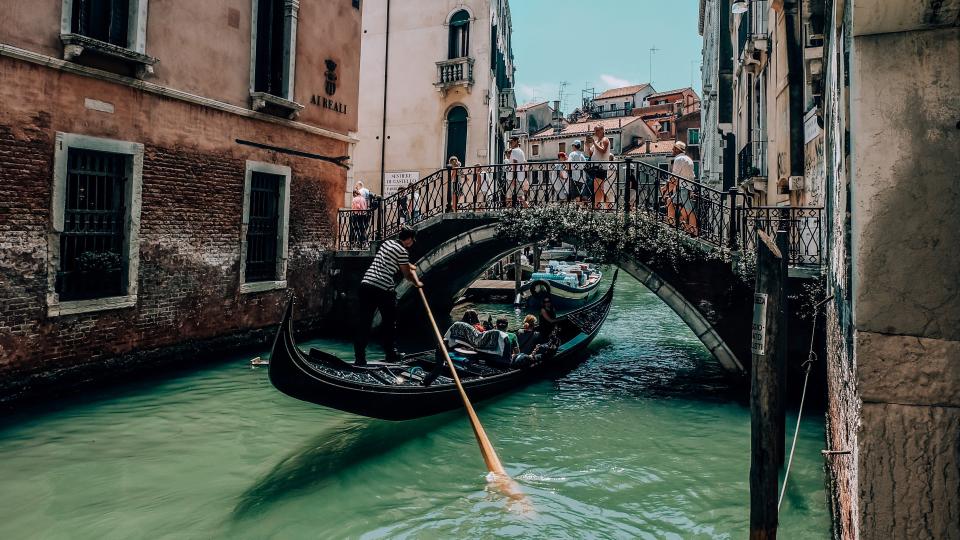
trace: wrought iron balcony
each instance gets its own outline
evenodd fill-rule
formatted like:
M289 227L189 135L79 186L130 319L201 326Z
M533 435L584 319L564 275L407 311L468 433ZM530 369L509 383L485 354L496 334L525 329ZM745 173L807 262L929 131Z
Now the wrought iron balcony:
M768 47L768 0L748 0L748 10L741 16L738 28L738 51L741 61L748 61L753 59L752 52L766 52Z
M737 163L738 165L738 183L755 178L760 177L766 179L767 171L766 141L749 141L746 146L739 151Z
M437 62L438 72L438 79L434 84L441 92L445 92L453 87L462 86L469 90L474 83L473 69L474 63L474 59L470 57L464 57L460 58L452 59Z
M516 113L517 104L514 89L512 88L505 88L500 90L499 95L499 116L501 120L508 118Z

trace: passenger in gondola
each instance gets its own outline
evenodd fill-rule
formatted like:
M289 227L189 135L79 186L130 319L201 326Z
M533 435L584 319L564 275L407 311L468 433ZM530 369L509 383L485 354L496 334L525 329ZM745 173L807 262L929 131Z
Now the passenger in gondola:
M479 314L474 310L470 309L465 311L462 317L461 321L471 325L473 328L479 332L483 332L486 331L479 319Z
M540 324L538 330L543 340L547 339L551 336L556 325L557 317L556 312L553 306L552 301L549 295L548 295L543 298L540 313Z
M537 324L537 317L529 314L524 318L521 329L516 334L517 338L518 350L519 354L531 354L538 343L540 339L540 333L536 330Z
M359 291L359 311L354 344L356 365L366 365L366 349L369 338L370 328L375 312L379 309L382 319L381 328L382 342L387 362L399 362L400 356L395 346L396 306L396 278L400 274L418 288L423 287L414 267L409 261L408 249L415 243L416 233L412 228L404 228L400 232L397 240L387 240L381 246L362 279Z

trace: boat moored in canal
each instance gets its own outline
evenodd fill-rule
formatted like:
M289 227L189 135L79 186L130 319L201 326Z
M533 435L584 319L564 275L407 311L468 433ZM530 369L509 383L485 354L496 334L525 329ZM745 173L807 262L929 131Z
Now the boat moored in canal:
M292 301L286 310L275 339L269 366L269 378L278 390L296 399L369 417L391 420L406 420L427 416L462 407L462 401L452 378L445 367L430 384L424 385L424 378L438 366L434 349L409 355L398 363L371 362L364 366L356 366L315 348L305 355L292 336ZM616 275L605 295L592 303L559 317L555 327L556 351L540 362L525 368L499 368L480 362L458 365L458 373L465 390L472 401L479 401L524 385L536 380L572 369L584 361L586 348L598 333L609 312L616 279Z
M526 303L530 308L539 308L538 300L549 295L555 307L560 310L570 310L578 308L591 302L599 295L603 273L590 264L578 262L566 263L551 261L547 266L547 271L533 273L531 279L523 283L520 289L521 301Z

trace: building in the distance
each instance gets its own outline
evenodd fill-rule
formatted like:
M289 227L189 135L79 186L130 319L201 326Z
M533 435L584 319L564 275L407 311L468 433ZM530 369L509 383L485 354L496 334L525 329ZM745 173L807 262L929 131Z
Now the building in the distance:
M505 133L516 125L510 8L507 0L469 0L457 2L391 2L387 0L364 0L363 5L363 26L359 115L359 141L354 156L354 178L363 180L373 192L390 194L399 185L424 177L446 165L449 157L456 155L463 165L495 163L503 153Z
M639 117L628 117L597 119L573 123L565 123L557 127L548 127L528 138L528 145L525 150L528 161L555 161L560 151L570 153L572 149L572 143L576 140L583 142L585 152L587 137L592 136L594 128L598 125L604 126L606 136L611 140L611 152L618 157L626 147L641 145L643 141L656 140L656 134Z
M290 294L298 298L297 318L318 319L328 308L328 276L321 270L330 253L356 125L361 11L345 0L335 9L321 3L284 0L177 2L56 0L44 2L4 2L0 31L0 281L0 400L18 395L22 389L10 385L33 378L30 391L37 393L45 380L39 374L54 374L61 384L110 369L150 365L191 352L230 349L272 333Z
M634 109L647 105L646 99L656 91L647 82L642 84L632 85L607 90L597 95L585 97L583 111L597 118L607 118L621 116L629 116Z

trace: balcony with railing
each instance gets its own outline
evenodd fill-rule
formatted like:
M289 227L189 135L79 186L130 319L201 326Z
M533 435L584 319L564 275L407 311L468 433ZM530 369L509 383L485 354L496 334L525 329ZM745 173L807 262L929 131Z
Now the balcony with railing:
M739 151L737 161L738 179L738 183L740 183L757 178L762 178L766 183L767 171L767 141L750 141Z
M501 120L509 118L516 113L517 104L514 89L512 88L504 88L499 91L499 98L498 102L499 106L499 116Z
M769 47L768 26L768 13L769 9L768 0L746 0L748 10L741 15L738 30L738 52L741 62L748 62L752 60L759 60L754 53L766 53Z
M469 90L474 83L473 69L475 60L471 57L463 57L453 59L440 61L436 63L438 70L438 76L437 80L434 84L441 92L445 92L453 87L462 86Z

